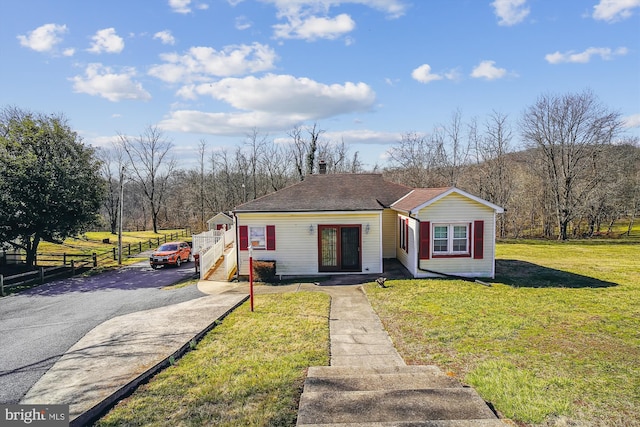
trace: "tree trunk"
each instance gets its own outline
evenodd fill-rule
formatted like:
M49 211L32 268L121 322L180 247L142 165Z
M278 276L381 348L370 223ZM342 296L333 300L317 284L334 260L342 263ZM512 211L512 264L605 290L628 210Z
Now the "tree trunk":
M37 233L33 237L32 241L30 236L24 236L24 241L26 252L26 261L27 267L31 268L35 266L37 250L40 241L40 237Z

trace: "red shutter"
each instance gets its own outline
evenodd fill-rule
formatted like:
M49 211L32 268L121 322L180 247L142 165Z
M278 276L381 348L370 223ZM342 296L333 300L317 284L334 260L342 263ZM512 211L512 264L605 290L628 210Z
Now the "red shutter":
M269 250L275 250L276 248L275 231L275 226L273 225L267 225L266 228L266 249Z
M483 250L484 244L483 240L484 234L484 221L480 220L474 222L474 227L473 225L474 234L473 241L474 255L474 259L483 259Z
M420 240L419 247L420 259L430 259L430 224L429 220L424 222L420 222Z
M239 237L240 251L244 251L248 250L248 226L240 226L239 229Z

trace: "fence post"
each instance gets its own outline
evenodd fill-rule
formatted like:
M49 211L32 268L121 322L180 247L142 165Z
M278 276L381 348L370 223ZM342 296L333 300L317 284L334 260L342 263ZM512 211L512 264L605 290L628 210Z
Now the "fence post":
M42 285L44 282L44 267L39 267L39 272L40 284Z
M97 254L95 252L92 254L93 266L94 268L97 267Z
M0 274L0 296L4 297L5 296L4 289L4 278L2 274Z
M114 261L117 260L116 249L115 247L112 248L113 254L113 259Z
M160 243L160 237L157 237L157 244L159 247Z
M71 265L71 276L73 277L75 274L75 263L73 259L72 259L70 263Z
M63 254L63 266L66 266L66 263L67 255L65 251Z
M132 244L128 243L128 256L132 255L131 254L131 245Z

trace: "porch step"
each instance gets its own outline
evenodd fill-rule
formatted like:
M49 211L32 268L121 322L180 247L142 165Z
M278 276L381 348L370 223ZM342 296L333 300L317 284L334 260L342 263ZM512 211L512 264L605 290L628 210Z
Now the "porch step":
M297 426L339 426L347 424L351 426L413 426L436 427L482 427L505 426L473 389L464 386L455 379L448 376L435 366L393 366L389 367L313 367L309 369L299 407Z

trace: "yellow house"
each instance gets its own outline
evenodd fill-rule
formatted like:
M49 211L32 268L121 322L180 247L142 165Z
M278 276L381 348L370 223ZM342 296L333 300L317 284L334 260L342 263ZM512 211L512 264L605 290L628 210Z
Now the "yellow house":
M233 211L237 228L239 276L248 276L249 246L253 246L253 259L276 261L276 275L285 276L340 274L382 274L384 258L397 258L414 277L426 277L442 273L476 277L493 277L495 261L495 214L503 212L502 208L455 188L415 189L384 180L381 174L322 174L308 176L301 182L239 206Z

